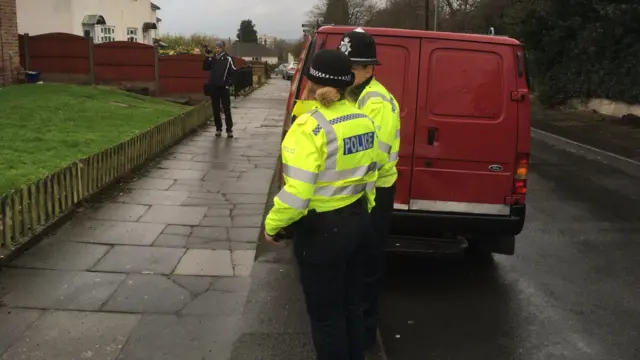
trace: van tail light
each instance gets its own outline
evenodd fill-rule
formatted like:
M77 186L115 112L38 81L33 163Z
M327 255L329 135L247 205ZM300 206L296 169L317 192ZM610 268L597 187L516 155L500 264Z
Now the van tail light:
M518 154L517 159L515 172L514 177L514 184L515 194L526 195L527 191L527 182L529 166L529 154Z

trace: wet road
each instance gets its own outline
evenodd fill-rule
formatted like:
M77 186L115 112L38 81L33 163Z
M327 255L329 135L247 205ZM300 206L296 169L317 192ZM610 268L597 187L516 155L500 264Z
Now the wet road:
M499 256L483 261L472 261L459 254L427 257L389 257L386 281L382 304L383 315L381 331L389 360L547 360L562 359L591 360L640 359L640 176L636 176L640 168L630 164L625 168L615 167L593 157L587 158L534 138L529 185L528 214L525 230L517 239L516 256Z

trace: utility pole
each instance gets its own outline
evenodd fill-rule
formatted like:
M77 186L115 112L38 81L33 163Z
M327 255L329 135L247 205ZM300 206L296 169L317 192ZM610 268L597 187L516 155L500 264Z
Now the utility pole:
M437 31L437 24L439 13L440 4L440 0L433 0L435 1L434 6L434 31Z
M424 3L425 12L424 25L424 29L428 31L429 29L429 25L430 15L429 0L425 0Z

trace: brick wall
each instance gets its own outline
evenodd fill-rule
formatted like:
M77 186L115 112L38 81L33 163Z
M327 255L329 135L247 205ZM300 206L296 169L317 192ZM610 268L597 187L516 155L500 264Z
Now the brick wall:
M16 0L0 0L0 86L8 85L16 80L19 71L21 71L19 63L19 51L16 6Z

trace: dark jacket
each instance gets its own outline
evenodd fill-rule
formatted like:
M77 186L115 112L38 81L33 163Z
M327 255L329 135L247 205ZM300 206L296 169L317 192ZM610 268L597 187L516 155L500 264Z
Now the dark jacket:
M225 53L223 53L218 59L216 55L206 56L203 63L203 71L209 71L209 79L208 83L210 87L220 87L231 86L233 82L233 76L236 69L234 65L232 57Z

